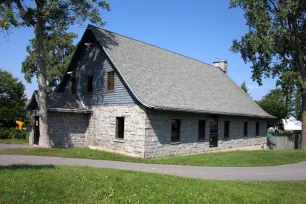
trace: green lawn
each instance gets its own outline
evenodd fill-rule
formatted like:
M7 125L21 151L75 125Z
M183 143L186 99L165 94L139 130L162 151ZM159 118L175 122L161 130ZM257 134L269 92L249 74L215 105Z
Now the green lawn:
M56 148L48 149L35 148L31 149L0 149L0 154L9 154L28 155L51 156L59 157L80 158L103 160L125 161L130 162L144 163L165 164L183 165L202 166L272 166L306 161L306 152L295 150L282 150L250 151L240 151L216 153L212 153L183 156L175 156L162 158L148 159L135 158L119 154L112 153L96 150L92 150L85 148L70 148L64 149Z
M0 139L0 145L1 143L8 144L20 144L27 145L29 144L29 140L27 139Z
M149 173L145 173L119 170L93 168L89 167L49 166L40 167L38 166L12 166L10 167L0 167L0 203L156 203L160 204L165 203L288 203L292 204L297 203L305 203L306 197L306 181L270 182L248 182L226 181L209 181Z

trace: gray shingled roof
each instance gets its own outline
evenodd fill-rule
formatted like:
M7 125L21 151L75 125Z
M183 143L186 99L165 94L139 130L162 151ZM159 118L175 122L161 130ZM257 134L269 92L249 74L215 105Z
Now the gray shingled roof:
M262 117L272 117L258 106L229 76L216 67L182 55L133 39L89 25L89 27L111 60L122 77L136 97L142 104L148 107L165 110L175 110L208 113L249 116Z
M133 39L111 32L93 26L89 26L95 36L135 96L143 105L157 109L166 110L174 110L207 113L261 117L269 118L273 117L259 107L230 77L219 69L213 66L185 56Z
M49 111L68 112L79 112L81 113L92 112L84 107L78 98L77 95L67 93L55 92L49 92L47 98L48 105L48 109ZM27 108L32 109L36 108L34 107L38 105L39 105L39 101L37 93L37 91L34 91L34 93Z

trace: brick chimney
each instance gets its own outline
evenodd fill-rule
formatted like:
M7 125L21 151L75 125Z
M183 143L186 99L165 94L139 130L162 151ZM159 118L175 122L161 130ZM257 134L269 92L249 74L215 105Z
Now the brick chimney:
M217 59L214 63L213 61L213 66L214 66L218 68L222 71L227 74L227 60L221 60Z

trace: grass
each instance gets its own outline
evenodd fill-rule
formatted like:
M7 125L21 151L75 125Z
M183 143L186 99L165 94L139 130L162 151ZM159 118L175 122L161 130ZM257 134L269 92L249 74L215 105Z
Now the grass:
M18 144L27 145L29 144L29 140L27 139L0 139L0 145L1 143L6 144Z
M40 148L34 148L32 149L0 149L0 154L19 155L27 155L50 156L58 157L79 158L102 160L124 161L129 162L143 163L164 164L182 165L201 166L218 166L222 167L239 166L271 166L295 163L303 161L306 161L306 152L295 150L282 150L250 151L242 151L226 152L202 154L195 155L179 156L166 157L162 158L146 159L136 158L114 153L106 152L98 150L93 150L85 148L69 148L65 149L57 148L48 149Z
M24 165L20 166L0 167L0 203L108 203L156 203L160 204L165 203L288 203L292 204L297 203L304 203L306 199L306 181L268 182L249 182L227 181L209 181L172 176L110 169L102 169L89 167L51 166L30 166Z

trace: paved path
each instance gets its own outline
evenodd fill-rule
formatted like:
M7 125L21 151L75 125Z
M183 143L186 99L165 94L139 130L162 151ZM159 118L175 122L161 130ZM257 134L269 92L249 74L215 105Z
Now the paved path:
M0 149L9 149L24 148L35 148L34 146L30 145L13 144L6 144L0 143Z
M301 163L278 166L270 167L203 167L189 166L169 165L147 164L123 162L100 160L65 158L54 157L34 156L12 155L0 155L0 165L26 164L39 165L69 165L86 166L104 168L109 168L131 170L146 172L150 172L195 178L210 180L254 180L258 181L271 180L306 180L306 162L301 162Z

